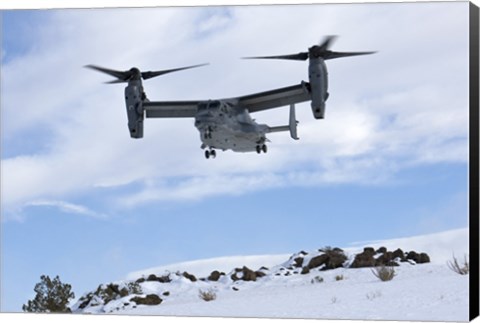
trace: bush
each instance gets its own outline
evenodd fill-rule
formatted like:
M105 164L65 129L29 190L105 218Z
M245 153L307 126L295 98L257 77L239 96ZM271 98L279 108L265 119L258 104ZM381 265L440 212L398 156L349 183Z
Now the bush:
M342 275L337 275L335 278L336 281L339 281L344 280L344 276Z
M366 298L369 300L373 300L382 296L382 295L381 291L374 291L376 292L367 293Z
M393 267L389 266L381 266L379 267L375 267L375 269L372 269L372 273L378 278L382 281L389 281L393 279L396 275L395 270Z
M321 283L325 280L320 276L315 276L311 281L312 284L319 283Z
M29 300L27 304L22 306L22 310L25 312L46 313L52 312L63 313L71 313L71 309L67 306L70 300L75 297L74 293L71 290L71 285L62 283L57 275L52 281L49 276L42 275L40 278L42 281L36 284L34 290L37 294L33 300Z
M211 289L210 289L206 291L200 290L199 291L199 297L205 301L212 301L216 299L216 293Z
M467 275L469 272L469 262L467 258L467 255L464 256L464 261L463 265L460 265L458 262L457 258L454 256L452 261L448 261L447 264L450 269L455 272L461 275Z

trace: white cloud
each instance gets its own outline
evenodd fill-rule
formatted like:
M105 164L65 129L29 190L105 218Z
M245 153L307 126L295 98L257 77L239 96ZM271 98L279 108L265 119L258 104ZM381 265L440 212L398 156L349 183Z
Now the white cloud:
M47 200L35 200L25 204L24 207L54 207L65 213L71 214L75 214L85 216L96 218L103 219L107 217L106 215L94 211L84 206L63 201Z
M159 200L203 198L219 194L236 194L287 185L321 185L327 183L372 183L391 179L398 170L424 163L467 162L468 111L467 4L404 4L253 7L234 7L227 13L205 8L182 8L61 11L53 13L51 22L37 27L37 40L28 54L13 59L2 67L2 138L5 151L14 139L33 133L41 125L53 133L42 145L46 149L33 153L27 152L2 159L2 204L7 210L39 200L55 201L67 200L71 194L132 183L149 183L122 203L131 205ZM334 50L379 50L375 55L329 61L330 93L325 120L313 120L308 103L297 106L300 141L293 142L287 134L271 134L270 151L267 155L222 153L213 161L202 158L199 136L191 120L146 119L144 140L131 140L128 135L123 98L123 85L102 85L111 78L81 67L90 63L118 69L136 66L146 70L171 68L210 61L210 66L169 75L144 83L151 100L197 99L235 96L295 84L307 78L307 64L303 62L237 60L240 56L292 53L304 50L327 34L340 34ZM279 125L288 122L288 108L254 114L258 122ZM199 29L208 32L208 37L197 37Z

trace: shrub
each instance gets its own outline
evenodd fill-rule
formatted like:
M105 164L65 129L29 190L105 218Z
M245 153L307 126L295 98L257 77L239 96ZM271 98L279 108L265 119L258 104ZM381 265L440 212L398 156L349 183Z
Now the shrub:
M344 276L342 275L337 275L335 278L336 281L339 281L344 280Z
M315 276L311 281L312 284L319 283L321 283L325 280L320 276Z
M389 266L381 266L379 267L375 267L375 269L372 269L372 273L378 278L382 281L389 281L393 279L396 275L395 270L393 267Z
M464 256L464 261L462 265L458 263L457 257L453 256L453 260L447 262L448 267L453 271L461 275L467 275L469 272L469 262L467 258L467 255Z
M34 290L37 294L33 300L29 300L27 304L22 306L22 310L25 312L32 312L41 313L49 312L70 313L71 311L68 306L69 300L75 297L73 292L71 292L71 285L62 283L57 275L52 281L49 276L42 275L40 278L42 281L36 284Z
M366 296L367 299L370 300L371 300L381 297L382 295L380 291L376 291L374 292L368 293Z
M199 297L205 301L212 301L216 299L216 292L211 289L210 289L206 291L200 290L199 291Z

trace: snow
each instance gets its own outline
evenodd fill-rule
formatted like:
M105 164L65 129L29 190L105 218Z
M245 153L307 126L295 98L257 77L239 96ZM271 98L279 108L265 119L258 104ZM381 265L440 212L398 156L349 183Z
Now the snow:
M84 308L84 313L104 313L138 315L238 317L341 319L362 320L468 321L468 297L469 275L462 276L450 270L445 263L455 254L461 261L468 252L468 228L429 235L368 243L362 245L377 248L384 245L389 251L401 248L405 251L427 252L432 262L425 264L413 264L405 262L395 269L397 275L392 281L383 282L373 275L371 268L343 268L321 271L316 268L305 274L299 274L300 268L290 268L297 256L304 256L304 265L319 250L309 251L307 255L300 253L292 255L225 257L174 264L135 272L128 275L128 282L153 273L159 276L170 273L171 283L147 281L140 284L144 295L155 294L162 298L161 305L137 305L129 300L132 295L110 301L107 305ZM262 266L268 266L267 275L254 281L233 281L230 277L234 269L244 266L256 271ZM180 274L186 271L198 278L208 276L213 269L226 272L217 282L198 280L193 282ZM212 291L217 295L215 300L207 302L199 297L199 291ZM351 258L355 253L363 251L363 247L352 247L344 249ZM239 271L237 277L243 276ZM120 285L126 282L116 282Z
M398 269L398 276L389 282L382 282L374 277L369 269L339 269L320 273L325 282L312 284L310 281L317 273L305 275L302 280L294 281L277 280L261 283L243 283L239 291L221 290L217 288L217 300L210 302L205 302L199 298L196 291L184 294L174 299L168 299L157 307L141 307L129 310L127 314L148 315L194 316L250 317L291 318L356 319L455 321L468 321L468 277L455 274L445 267L436 265L418 265L416 269L407 264ZM344 280L336 281L334 276L344 274Z

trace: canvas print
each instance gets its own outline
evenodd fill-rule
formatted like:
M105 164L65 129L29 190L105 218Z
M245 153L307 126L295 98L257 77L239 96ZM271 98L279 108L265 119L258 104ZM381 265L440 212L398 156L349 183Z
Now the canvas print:
M469 248L469 150L470 2L451 2L213 6L89 9L3 10L1 62L1 227L2 241L1 312L94 314L372 320L469 321L473 256Z

